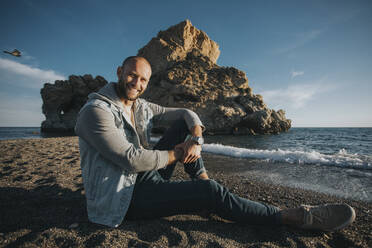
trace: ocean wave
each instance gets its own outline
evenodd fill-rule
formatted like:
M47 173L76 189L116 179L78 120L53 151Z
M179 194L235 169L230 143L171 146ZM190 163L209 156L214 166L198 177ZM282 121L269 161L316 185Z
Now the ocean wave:
M294 151L278 149L274 150L265 150L242 148L218 144L203 144L203 151L210 153L240 158L248 158L261 159L272 162L283 162L295 164L308 164L331 165L364 169L372 169L371 157L348 153L345 149L341 149L337 154L325 154L315 151L300 151L298 150Z
M354 168L372 170L372 157L363 155L350 153L345 149L340 149L336 154L324 154L317 151L285 150L280 149L270 150L253 149L243 148L226 145L212 143L203 145L203 151L210 153L239 158L244 158L261 159L270 162L284 162L294 164L309 164L326 165L350 168ZM151 137L151 142L155 143L159 141L160 137Z

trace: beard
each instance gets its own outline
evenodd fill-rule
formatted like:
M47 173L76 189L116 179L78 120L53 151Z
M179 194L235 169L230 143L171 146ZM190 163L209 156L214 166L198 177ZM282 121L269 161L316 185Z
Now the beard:
M126 92L125 95L126 99L131 100L129 101L134 101L139 98L139 96L143 93L139 92L133 97L129 96L128 92ZM128 90L127 87L126 89Z
M143 91L137 91L137 93L135 94L130 94L130 91L134 89L132 88L130 88L129 84L122 79L118 83L118 87L119 97L132 101L134 101L140 97L143 93Z

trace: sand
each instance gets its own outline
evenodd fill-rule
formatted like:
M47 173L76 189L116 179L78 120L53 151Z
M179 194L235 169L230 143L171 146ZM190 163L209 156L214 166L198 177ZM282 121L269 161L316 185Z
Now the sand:
M271 227L237 224L226 221L215 216L181 215L146 221L129 221L114 229L90 223L87 218L85 198L81 175L77 137L56 138L0 141L0 247L317 247L372 247L372 203L343 199L315 192L264 183L252 178L246 173L241 177L242 165L246 164L243 170L249 170L249 165L252 161L225 157L208 154L203 154L210 177L226 186L233 192L241 196L283 207L294 207L300 204L317 204L329 202L346 202L355 208L357 215L356 221L346 229L336 232L304 231L285 226ZM180 166L178 167L176 179L187 178Z

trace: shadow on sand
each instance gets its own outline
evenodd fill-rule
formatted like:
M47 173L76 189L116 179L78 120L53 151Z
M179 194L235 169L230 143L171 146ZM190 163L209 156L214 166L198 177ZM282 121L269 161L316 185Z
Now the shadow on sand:
M8 236L8 242L1 241L7 247L24 247L31 243L38 246L49 245L59 247L101 247L116 240L122 240L130 247L151 247L160 239L165 239L168 246L197 246L203 239L203 247L223 247L220 240L232 240L239 244L249 244L258 247L265 242L277 244L288 248L295 243L299 247L306 247L305 243L295 236L319 236L319 233L295 232L285 227L272 227L254 226L229 223L213 219L209 220L196 216L188 216L184 218L172 217L153 220L133 221L124 222L119 228L115 229L89 223L87 218L85 198L82 192L82 185L75 191L60 187L56 182L56 178L52 176L37 181L37 187L31 190L14 187L0 187L0 213L0 231L3 237ZM78 223L78 228L69 228L72 223ZM193 235L196 231L201 237L197 238ZM12 233L18 236L12 241ZM338 235L336 243L340 244Z

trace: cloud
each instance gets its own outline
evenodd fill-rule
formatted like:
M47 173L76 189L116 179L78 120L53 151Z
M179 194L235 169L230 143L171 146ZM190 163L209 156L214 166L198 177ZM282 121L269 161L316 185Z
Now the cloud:
M41 122L45 119L42 113L42 100L40 96L40 90L43 86L44 83L49 82L53 83L56 80L65 80L64 76L52 70L45 70L8 59L0 58L0 126L40 126Z
M278 49L274 51L279 54L286 53L303 46L309 42L318 38L322 34L331 29L335 26L349 21L356 17L360 15L364 11L360 7L354 6L350 8L339 8L335 6L330 12L327 21L319 28L293 34L288 36L287 43Z
M331 85L324 84L321 80L315 83L312 83L296 85L291 85L284 89L279 89L264 91L260 93L264 98L267 103L274 108L282 108L286 109L288 108L295 109L299 109L304 107L314 98L321 93L327 92L333 88L335 88Z
M0 82L5 83L9 81L22 84L22 86L30 88L40 88L44 83L49 82L53 82L56 80L65 80L64 76L59 74L52 70L45 70L37 68L7 59L0 58Z
M23 126L40 126L41 123L45 118L42 113L42 101L40 96L34 96L30 95L26 96L13 96L8 94L0 93L0 126Z
M312 30L305 32L303 32L295 34L288 41L287 45L284 46L276 50L275 52L279 54L286 53L290 51L303 46L309 42L315 39L322 34L325 30L317 29L313 30Z
M291 71L291 77L292 79L298 76L304 75L304 71Z

